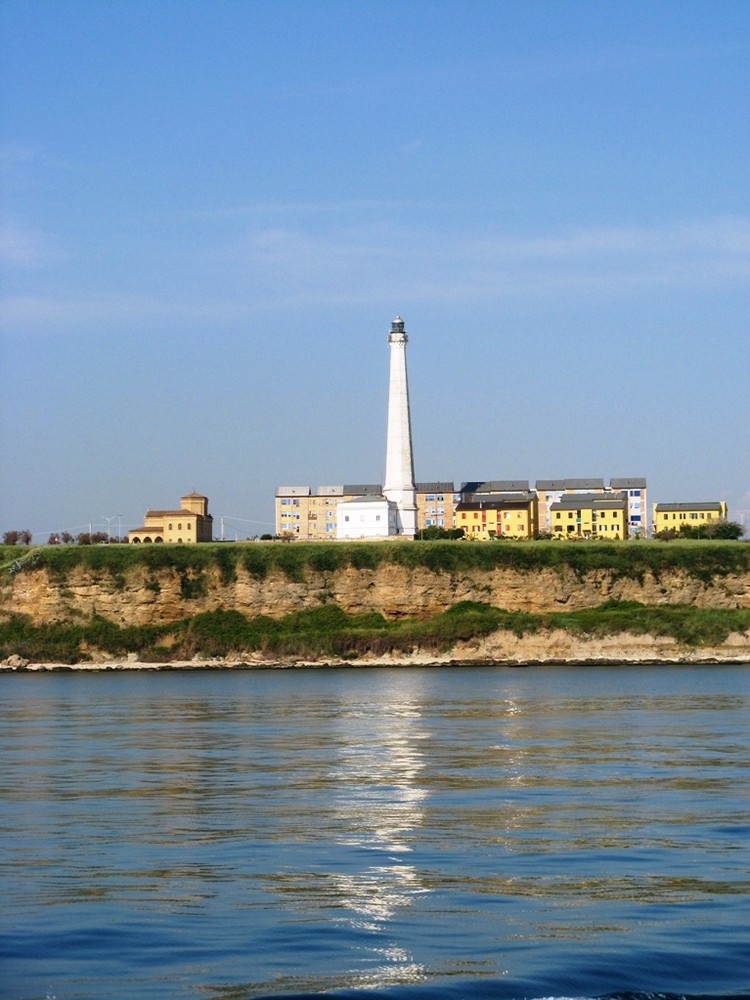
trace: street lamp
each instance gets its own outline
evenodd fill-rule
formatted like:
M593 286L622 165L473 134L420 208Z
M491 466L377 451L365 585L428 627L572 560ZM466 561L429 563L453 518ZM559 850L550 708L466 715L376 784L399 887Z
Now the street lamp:
M104 515L103 519L107 522L108 527L107 536L107 544L111 544L111 523L116 516L118 519L118 542L120 539L120 533L119 520L122 516L121 512L120 514L112 515L108 517Z

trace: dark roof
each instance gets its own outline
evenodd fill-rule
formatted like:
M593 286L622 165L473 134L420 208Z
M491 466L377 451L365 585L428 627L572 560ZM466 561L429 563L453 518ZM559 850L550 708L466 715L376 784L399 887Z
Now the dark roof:
M419 482L415 483L415 491L421 493L453 493L455 489L453 481L436 481L434 482Z
M463 500L457 504L456 510L492 509L525 507L535 499L535 495L531 491L526 493L482 494L472 494L471 499Z
M715 501L713 502L675 503L659 503L655 504L655 509L660 512L669 511L710 510L721 510L722 506L721 502Z
M582 479L565 479L565 490L604 490L604 480L600 478L584 478Z
M381 484L345 484L343 487L343 494L348 496L361 495L373 495L382 496L383 488Z
M610 479L610 489L645 489L647 485L645 477L635 477L633 478L614 478Z
M461 484L461 493L493 493L491 494L514 492L528 492L530 487L528 480L491 480L487 481L468 481Z
M626 504L626 497L624 493L581 493L579 494L565 494L557 501L550 505L550 510L570 510L588 506L597 508L612 509L624 508Z
M535 485L537 490L548 491L564 491L566 482L564 479L550 479L546 480L537 480Z

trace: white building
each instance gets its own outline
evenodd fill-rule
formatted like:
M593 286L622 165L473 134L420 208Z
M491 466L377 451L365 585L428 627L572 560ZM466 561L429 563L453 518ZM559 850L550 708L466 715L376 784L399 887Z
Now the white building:
M337 505L337 539L375 539L399 534L399 512L396 504L382 496L378 497L364 496L339 501Z

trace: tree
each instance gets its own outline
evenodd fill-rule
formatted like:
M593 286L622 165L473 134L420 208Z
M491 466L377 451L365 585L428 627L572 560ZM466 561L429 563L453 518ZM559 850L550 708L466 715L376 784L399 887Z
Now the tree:
M76 540L79 545L99 544L107 542L107 536L106 532L95 532L91 533L87 532L81 532L76 536Z
M722 520L718 520L713 522L694 526L682 525L679 535L684 538L701 539L739 540L745 532L743 526L737 523Z
M431 525L423 529L419 529L415 536L415 540L429 541L430 540L453 540L463 538L464 534L464 528L448 529L435 525Z
M8 531L3 534L3 543L7 545L16 545L18 544L27 545L31 544L32 538L32 532L27 529L23 530L14 530Z
M48 545L56 545L60 544L61 539L59 534L55 533L50 533L48 540Z

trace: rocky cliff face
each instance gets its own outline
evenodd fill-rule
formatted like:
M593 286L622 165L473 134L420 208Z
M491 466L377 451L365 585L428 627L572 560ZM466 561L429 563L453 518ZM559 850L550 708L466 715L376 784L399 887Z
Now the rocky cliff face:
M182 571L167 568L154 571L138 565L120 575L79 566L71 569L63 579L53 577L46 568L30 569L5 578L0 586L0 614L27 614L36 624L99 615L123 625L141 625L176 621L203 611L234 608L249 616L266 615L277 617L332 600L349 613L376 611L391 619L407 616L429 617L463 600L484 602L512 611L547 612L597 606L610 599L638 601L648 605L677 604L705 607L750 608L750 573L714 577L707 583L679 569L663 573L658 578L647 574L640 580L617 577L612 571L596 570L580 576L568 568L540 570L534 573L505 569L481 570L453 573L383 563L375 569L345 569L323 572L309 571L304 581L293 581L276 569L261 579L239 567L233 580L224 583L218 569Z

